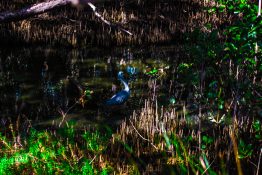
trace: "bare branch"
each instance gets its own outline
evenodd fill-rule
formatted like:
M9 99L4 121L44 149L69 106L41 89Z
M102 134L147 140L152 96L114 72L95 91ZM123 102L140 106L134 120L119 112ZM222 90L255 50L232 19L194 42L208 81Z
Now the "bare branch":
M113 24L109 21L105 19L104 18L101 14L96 11L96 7L90 2L87 3L88 5L93 11L95 15L96 16L103 22L111 27L112 27L116 28L125 33L131 36L133 35L132 33L125 29L121 26L114 24Z
M138 131L135 127L130 119L129 120L133 128L140 137L144 140L148 142L157 150L160 150L148 139L143 137Z

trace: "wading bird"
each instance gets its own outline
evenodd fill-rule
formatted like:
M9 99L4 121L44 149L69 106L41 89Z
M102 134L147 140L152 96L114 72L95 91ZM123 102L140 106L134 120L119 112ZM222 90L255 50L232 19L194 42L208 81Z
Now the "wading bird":
M118 79L123 83L125 88L121 91L116 94L110 99L106 101L106 105L111 106L120 105L126 102L130 95L130 90L127 82L124 78L123 73L121 70L118 74Z

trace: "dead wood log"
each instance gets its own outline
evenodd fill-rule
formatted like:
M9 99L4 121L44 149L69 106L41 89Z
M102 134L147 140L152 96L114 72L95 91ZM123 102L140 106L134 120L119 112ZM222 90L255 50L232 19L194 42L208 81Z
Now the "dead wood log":
M43 2L35 4L34 4L28 7L23 8L23 9L12 12L4 12L0 13L0 23L15 21L26 19L33 16L44 13L58 7L64 6L72 3L72 0L52 0L50 1Z

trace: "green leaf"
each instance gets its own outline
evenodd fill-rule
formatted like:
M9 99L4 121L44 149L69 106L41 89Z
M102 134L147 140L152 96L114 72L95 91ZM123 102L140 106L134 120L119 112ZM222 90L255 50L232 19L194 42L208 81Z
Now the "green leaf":
M248 35L249 39L251 36L251 38L255 38L257 36L257 32L255 30L248 33Z
M240 0L241 4L239 5L246 5L247 4L247 0Z
M228 30L230 33L234 32L239 31L239 27L237 26L233 26L228 28L230 29Z
M221 111L223 109L223 105L221 104L220 103L218 107Z
M218 12L223 12L225 10L226 6L224 5L220 5L218 9L220 11Z
M255 138L259 140L261 140L262 139L262 135L260 134L255 134Z
M229 11L230 10L234 9L234 7L235 6L231 5L229 6L228 7Z
M101 173L99 174L104 175L108 175L107 170L106 168L103 168Z
M148 75L155 75L159 72L158 71L155 67L154 69L149 71L150 72L145 73Z
M213 141L214 140L210 137L208 137L204 135L202 138L203 143L208 144L212 143Z
M245 143L244 142L242 139L240 139L239 144L240 147L245 147Z
M90 97L93 92L91 90L87 89L84 91L84 95L87 97Z
M212 81L209 85L210 88L216 86L218 82L219 81L214 80L216 81Z
M89 163L89 161L86 161L84 164L83 168L82 166L82 174L85 175L87 174L92 175L94 174L93 168L92 167Z
M239 7L241 9L245 8L246 7L245 4L240 4Z
M216 12L217 7L216 9L216 7L213 7L209 9L208 12L208 13L212 13Z
M176 99L173 97L171 97L169 101L170 103L170 104L174 105L176 103Z
M241 154L240 155L239 153L238 158L241 159L245 158L245 156Z
M205 27L208 29L211 29L212 28L212 24L211 23L207 23L206 25L205 23Z
M258 119L253 122L253 127L256 132L261 131L261 124L259 120Z
M231 46L230 50L231 50L235 51L239 49L232 43L229 43L230 48Z
M237 34L235 38L236 41L239 41L241 38L240 34Z
M250 64L255 65L256 65L256 61L252 58L246 58L245 60L249 62Z

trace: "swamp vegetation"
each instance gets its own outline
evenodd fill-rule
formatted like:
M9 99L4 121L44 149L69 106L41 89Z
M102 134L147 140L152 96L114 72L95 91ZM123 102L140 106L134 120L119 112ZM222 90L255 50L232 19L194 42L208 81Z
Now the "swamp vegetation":
M261 1L244 0L156 0L101 0L91 2L97 7L97 14L88 6L84 4L72 6L66 5L24 20L0 23L0 174L176 174L240 174L261 174L262 140L262 71L261 38L262 32ZM106 100L123 88L116 76L122 70L131 90L130 96L125 104L113 108L105 105ZM15 11L42 1L34 0L1 0L0 5L0 14L9 11ZM113 24L108 25L98 14ZM133 35L128 35L122 29L129 31Z

